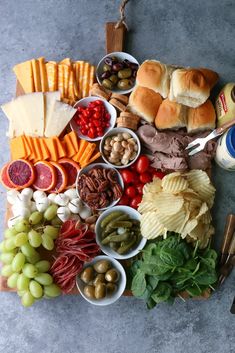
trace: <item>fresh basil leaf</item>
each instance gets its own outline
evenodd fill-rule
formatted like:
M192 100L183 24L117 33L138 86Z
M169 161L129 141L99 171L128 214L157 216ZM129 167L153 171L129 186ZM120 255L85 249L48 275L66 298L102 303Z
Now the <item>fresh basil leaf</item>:
M199 296L201 295L202 291L200 288L200 287L193 285L192 286L185 288L186 292L192 297Z
M171 294L172 290L172 288L170 284L166 282L160 282L157 287L154 291L151 297L157 304L168 300Z
M207 248L203 254L202 256L203 258L207 258L207 259L209 258L214 260L215 262L216 263L218 256L215 250L208 248Z
M178 250L167 247L163 247L162 249L161 247L160 253L159 255L161 260L167 265L172 267L181 266L183 265L184 261L184 259L182 253Z
M173 249L177 248L180 242L180 240L177 236L173 235L174 236L170 236L163 240L162 241L162 246L165 247Z
M146 301L150 298L153 292L153 290L151 286L152 285L147 284L146 288L144 292L139 298L144 299Z
M146 284L145 275L142 271L138 269L137 272L132 281L131 290L134 296L139 297L140 297L143 295L146 288Z
M208 286L213 284L217 281L218 277L216 271L213 269L206 269L208 270L203 269L199 271L194 278L195 282L199 285L206 285Z
M190 248L188 244L184 242L181 242L181 243L177 245L176 249L180 251L183 255L185 259L185 260L189 260L191 256L191 252Z
M190 259L185 263L184 268L190 270L190 271L194 271L196 269L198 262L199 261L197 261L193 258Z
M201 258L201 262L207 267L210 268L215 269L216 265L216 263L214 259L212 258Z
M149 263L142 263L140 267L140 270L146 274L149 275L156 276L161 275L169 271L170 269L170 267L164 264L161 260L156 258L155 264Z

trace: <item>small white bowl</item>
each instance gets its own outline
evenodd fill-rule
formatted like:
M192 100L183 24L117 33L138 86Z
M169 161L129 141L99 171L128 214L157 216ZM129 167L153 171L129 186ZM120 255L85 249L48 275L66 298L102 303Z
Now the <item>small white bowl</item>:
M77 275L76 282L77 287L80 293L85 300L92 304L99 306L104 306L112 304L118 300L123 293L126 287L126 274L124 269L122 265L116 260L107 256L102 255L96 257L90 262L85 264L83 268L84 269L89 266L93 265L98 261L103 260L107 260L111 262L114 268L118 271L120 275L119 280L117 284L118 287L116 292L112 295L106 297L102 299L90 299L85 296L84 292L84 288L86 284L81 280L79 275Z
M133 63L137 64L139 65L138 61L131 55L127 53L123 52L112 52L103 57L99 62L96 69L96 77L99 84L102 85L101 76L103 72L103 67L105 58L114 56L121 61L125 60L126 59ZM135 83L130 89L126 90L121 90L117 88L112 89L111 91L115 93L126 94L130 93L134 89L136 82L135 80Z
M81 198L81 199L85 205L89 207L89 205L85 202L83 200L80 196L80 194L78 188L78 178L83 174L87 174L89 171L90 170L95 167L101 167L105 169L112 169L116 171L118 181L123 191L124 189L124 183L122 178L119 172L113 167L104 163L94 163L85 167L78 172L76 180L76 189L78 197ZM111 204L107 206L108 207L97 209L99 211L107 210L107 209L112 207L118 203L120 199L120 198L110 203Z
M131 258L135 256L139 253L139 251L143 249L147 241L147 239L142 237L142 238L138 245L126 254L122 255L119 254L113 250L108 246L102 244L101 241L101 223L103 219L111 213L117 211L121 211L129 215L132 219L139 220L140 220L140 216L139 212L132 208L128 206L123 206L119 205L107 210L100 215L96 223L95 229L96 237L96 241L97 243L100 247L103 253L107 255L116 259L122 260Z
M141 150L141 146L140 141L137 135L131 130L127 128L122 128L116 127L118 128L114 128L106 133L102 138L101 142L100 143L100 150L103 160L109 165L115 168L120 169L128 168L131 165L137 160L140 154ZM107 137L111 136L116 135L119 133L124 133L124 132L128 133L136 140L138 148L137 154L135 158L126 165L124 165L118 166L109 162L106 158L103 152L104 144Z
M116 122L117 114L116 110L113 105L112 105L107 101L99 97L93 96L89 96L91 97L86 97L82 99L75 103L74 108L83 107L87 107L89 103L98 100L104 101L104 105L107 111L110 115L110 126L105 130L105 134L106 133L114 127ZM83 139L87 141L97 141L101 140L103 136L94 138L93 139L86 136L82 134L75 120L76 119L75 117L71 120L70 125L71 129L76 132L79 138Z

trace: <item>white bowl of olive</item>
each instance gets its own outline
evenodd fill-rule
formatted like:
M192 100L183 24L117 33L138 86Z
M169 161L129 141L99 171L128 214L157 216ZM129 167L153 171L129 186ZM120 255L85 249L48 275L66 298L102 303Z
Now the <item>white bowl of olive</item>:
M107 89L113 91L111 92L126 94L130 93L133 89L135 85L136 81L136 74L139 67L138 61L131 55L127 53L123 52L112 52L103 57L100 61L97 66L96 73L97 81Z
M118 300L123 293L126 287L126 274L124 269L122 265L116 260L107 256L100 255L96 257L90 262L84 265L82 272L77 276L76 281L77 287L82 297L90 303L95 305L102 306L110 305L111 304Z

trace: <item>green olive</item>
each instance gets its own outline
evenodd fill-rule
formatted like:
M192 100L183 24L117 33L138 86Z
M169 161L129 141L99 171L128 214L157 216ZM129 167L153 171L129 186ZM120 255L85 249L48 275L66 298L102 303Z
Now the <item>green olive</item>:
M119 273L116 269L112 268L113 269L108 270L105 275L105 278L107 282L112 282L114 283L118 281L119 279Z
M95 263L94 268L97 273L106 273L111 267L111 263L109 261L105 260L100 260Z
M125 79L131 77L132 73L132 70L130 68L126 68L126 69L119 70L118 73L118 78L123 79Z
M106 64L103 65L103 70L104 72L109 71L111 71L111 66Z
M118 78L117 75L114 74L110 76L109 79L109 80L115 84L118 82Z
M113 83L113 82L108 79L104 79L102 82L102 85L106 88L110 90L112 89L114 84Z
M118 58L114 56L111 57L112 61L118 62Z
M95 287L95 298L97 299L101 299L105 297L106 295L106 285L103 283L98 283Z
M113 283L111 283L111 282L107 284L106 287L107 295L112 295L117 289L117 285Z
M80 277L83 282L87 284L93 280L94 276L94 271L93 267L89 266L90 267L85 268L82 272Z
M118 81L117 86L120 90L124 90L129 89L132 87L131 82L127 79L122 79Z
M98 274L95 278L93 282L94 287L95 286L99 283L103 283L107 282L105 280L105 275L103 273L99 273L101 274Z
M83 290L85 296L90 299L95 299L95 287L91 285L86 285Z

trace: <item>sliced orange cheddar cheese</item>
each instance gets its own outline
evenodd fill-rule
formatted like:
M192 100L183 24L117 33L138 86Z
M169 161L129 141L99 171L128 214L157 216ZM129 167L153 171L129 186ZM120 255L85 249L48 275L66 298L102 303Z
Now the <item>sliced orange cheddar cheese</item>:
M89 80L89 68L90 66L88 62L85 62L84 66L84 70L82 78L82 97L85 97L86 95L87 87Z
M54 142L56 145L56 147L58 155L58 159L63 158L66 156L66 151L63 145L57 136L53 137Z
M90 74L89 79L88 90L87 95L89 95L89 91L90 91L93 84L95 80L95 66L92 65L90 68Z
M82 157L81 157L79 162L82 166L82 164L88 162L91 157L93 153L96 148L96 144L94 143L89 143L89 144L86 148L84 152Z
M39 65L39 61L37 59L33 59L31 60L32 64L33 75L35 91L37 92L41 92L42 89L41 84L40 70Z
M67 134L65 135L63 140L66 146L66 156L70 158L74 156L76 153L76 151L70 139L69 134Z
M91 163L98 159L101 155L100 151L99 153L98 151L96 154L91 157L89 161L86 162L86 165Z
M29 159L30 159L31 153L32 153L31 146L27 138L27 136L23 135L22 138L24 142L26 153L26 158Z
M76 69L77 73L76 74L77 78L78 88L80 96L81 98L82 96L82 85L83 81L84 69L85 62L84 61L80 61L76 63Z
M34 160L36 157L36 152L33 141L33 138L29 136L25 137L27 138L28 143L30 146L31 150L31 154L29 160Z
M44 57L39 57L41 58L38 58L40 72L41 84L41 88L42 92L47 92L49 89L48 84L47 73L45 64L45 60Z
M86 148L89 143L90 142L85 141L87 140L82 140L81 138L80 142L79 149L78 153L75 156L74 155L72 159L76 161L77 162L79 162L82 157L84 152Z
M69 85L70 71L70 67L67 65L63 65L63 79L64 93L64 97L69 97L68 92L69 94Z
M64 66L60 64L58 66L58 88L61 93L61 98L64 98L65 97L64 86Z
M35 91L33 75L32 64L30 59L29 61L23 62L14 66L13 69L14 73L16 74L17 78L21 85L25 93L31 93Z
M40 147L41 147L42 156L42 160L49 160L50 158L50 154L46 144L44 140L44 138L39 138Z
M24 141L22 137L23 136L18 136L20 137L16 137L10 140L10 144L11 158L12 160L21 159L25 159L27 154L25 147Z
M48 83L48 87L49 91L54 91L58 90L58 66L56 62L53 62L51 61L47 63L46 64L47 77Z
M40 139L36 137L34 138L33 139L33 143L35 148L36 154L36 155L35 159L38 160L42 160L43 158L43 154L41 149L41 145L39 140Z
M56 152L54 143L52 138L45 138L44 140L49 151L50 155L50 160L55 161L57 160L57 152Z
M72 131L66 135L70 136L69 137L71 141L76 152L76 154L79 150L78 136L77 135L75 131Z
M71 59L70 58L67 58L63 59L61 62L60 60L60 64L64 64L70 66L72 65Z

